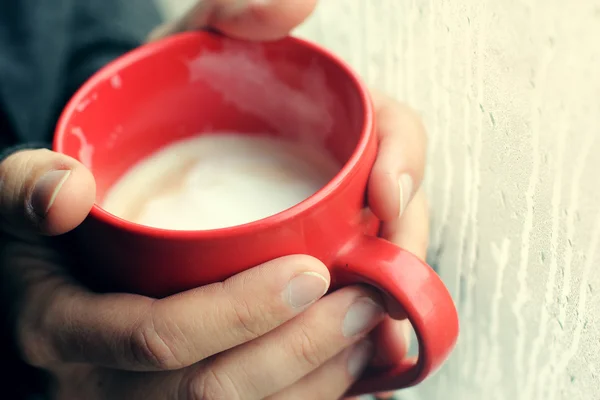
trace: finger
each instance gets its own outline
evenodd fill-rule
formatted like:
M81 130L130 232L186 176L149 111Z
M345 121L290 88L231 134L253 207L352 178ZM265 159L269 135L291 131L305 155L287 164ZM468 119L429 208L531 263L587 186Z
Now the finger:
M373 354L373 344L366 339L337 355L315 371L300 380L291 386L280 392L268 398L268 400L335 400L340 399L343 395L360 376L364 370Z
M398 360L405 358L410 348L411 336L412 328L409 321L405 319L401 320L395 320L388 317L381 323L371 335L371 339L376 345L375 355L371 365L378 368L383 367L388 367L396 364Z
M82 362L129 370L165 370L181 368L260 336L290 319L325 294L329 284L329 276L326 267L316 259L306 256L291 256L276 260L244 272L222 283L210 285L160 300L125 294L93 294L68 282L63 275L40 272L36 278L32 275L35 270L49 270L37 257L12 257L15 269L28 271L29 280L24 291L29 300L24 302L29 308L21 310L19 334L21 347L29 363L35 366L46 367L61 362Z
M429 208L426 196L421 188L414 196L413 200L407 207L406 211L401 217L394 220L382 223L381 236L402 248L412 253L421 259L425 260L429 243Z
M380 393L376 394L375 398L378 400L390 400L395 398L395 393L393 392L383 392L385 393Z
M378 326L371 336L371 340L376 344L375 355L370 366L380 369L397 365L399 361L406 357L410 347L412 326L408 320L394 320L388 317ZM394 392L384 392L375 394L377 399L390 399L394 397Z
M349 346L364 338L385 316L379 295L371 289L360 287L348 287L335 292L319 301L303 313L288 323L246 345L236 348L216 357L210 365L199 369L197 375L187 375L187 391L196 394L195 398L252 399L262 399L280 391L312 372Z
M426 145L427 140L425 130L417 114L406 106L401 104L382 94L374 92L373 96L376 112L379 142L379 152L371 173L368 189L368 199L370 207L377 217L383 221L393 221L403 214L413 195L420 186L423 177L426 155Z
M176 387L180 379L181 371L151 372L145 372L125 371L114 369L77 364L73 365L67 364L53 370L53 391L51 398L56 399L92 399L99 400L103 399L118 400L163 400L167 399L180 400L192 400L193 398L182 392L173 396L170 392L172 387Z
M384 392L382 393L378 393L372 396L352 397L346 397L345 400L368 400L372 399L381 400L391 400L396 399L395 394L395 392Z
M314 389L328 378L336 380L334 389L322 393L338 392L340 396L360 374L370 359L373 350L368 341L344 351L343 349L362 339L373 326L383 318L383 309L374 302L380 299L372 290L355 287L341 290L323 299L300 316L261 338L195 365L178 371L156 372L137 372L100 369L89 376L83 389L86 394L92 389L97 390L101 398L137 400L161 400L166 398L183 399L262 399L279 390L283 381L290 381L282 387L290 386L312 371L316 370L306 382L312 385ZM65 378L72 382L74 372L70 371ZM300 391L304 385L297 385L296 390ZM310 399L320 399L311 394ZM323 320L332 322L323 325ZM330 345L335 341L335 349Z
M90 171L72 157L42 149L16 152L0 163L0 216L4 229L22 229L48 235L57 235L70 231L83 221L92 207L95 200L95 181Z
M87 374L88 378L85 385L75 385L75 393L63 393L64 397L58 398L91 398L90 389L96 390L94 398L141 400L162 400L167 398L182 399L260 399L244 394L239 397L218 397L223 394L222 390L199 393L190 388L182 385L185 376L191 374L197 367L193 366L181 371L148 373L108 370L100 370L93 374ZM367 365L373 352L373 344L365 340L345 350L328 361L318 369L282 391L266 399L273 400L321 400L333 400L341 398L351 385L361 374ZM71 370L63 380L69 383L66 387L73 388L73 377L79 375L76 371Z
M382 237L411 252L425 261L428 246L429 230L429 210L427 201L424 191L419 189L403 215L395 220L383 224L381 233ZM377 367L383 367L393 365L400 359L404 358L409 350L412 328L408 320L396 321L388 318L381 324L377 328L373 334L373 342L377 344L376 355L372 364Z
M150 40L156 40L180 32L211 27L216 29L228 36L248 40L275 40L285 36L308 17L316 6L316 0L205 0L199 2L181 18L158 28L151 34Z
M371 396L365 397L366 396L358 397L348 397L344 399L346 400L365 400L369 399L382 400L392 400L396 399L395 394L398 392L390 392L392 391L388 392L377 393Z

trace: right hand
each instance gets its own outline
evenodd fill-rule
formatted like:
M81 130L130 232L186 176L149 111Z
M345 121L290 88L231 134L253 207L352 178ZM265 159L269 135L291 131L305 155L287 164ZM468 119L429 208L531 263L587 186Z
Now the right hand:
M344 288L317 302L329 285L328 271L318 260L304 256L294 256L272 261L238 275L225 282L200 288L161 300L134 295L93 293L73 280L64 267L71 261L44 237L59 235L76 227L87 215L95 199L95 185L91 172L71 158L44 150L18 152L0 164L0 225L14 237L0 253L0 280L8 290L3 304L11 313L18 346L27 362L49 372L54 379L54 397L61 399L248 399L339 399L370 360L372 345L363 338L385 317L376 293L361 287ZM249 13L245 19L238 16L214 25L228 34L254 39L278 37L269 29L256 29L258 14ZM185 24L170 25L156 32L153 39L201 24L184 18ZM300 3L280 1L271 10L282 10L286 4L315 4L309 1ZM399 235L398 244L415 240L412 228L409 235ZM250 38L239 29L260 36ZM292 298L290 288L301 296ZM55 171L70 171L68 176ZM289 20L291 26L299 21Z
M66 232L77 226L87 215L94 201L95 184L92 174L73 158L46 150L28 150L15 153L0 164L0 214L4 231L15 234L4 249L0 263L1 279L8 289L4 303L14 317L13 324L18 347L27 363L50 372L54 383L53 396L59 399L243 399L282 398L339 399L370 361L373 346L363 338L385 317L378 295L363 287L351 287L340 290L315 303L328 289L330 279L327 268L316 259L305 256L291 256L269 262L242 273L224 282L203 287L163 299L156 299L130 294L101 294L91 292L70 277L65 267L70 260L53 245L51 236ZM66 176L57 171L70 171Z
M3 307L12 315L12 324L17 344L26 362L49 372L53 379L53 397L61 399L256 399L268 397L278 399L339 399L369 361L372 347L364 336L384 318L379 297L372 291L359 287L344 288L315 303L329 287L329 271L317 260L304 256L287 257L264 264L225 281L160 300L134 295L93 293L74 280L65 267L75 261L55 246L52 237L68 232L80 224L89 212L95 199L95 182L90 172L74 159L45 150L29 150L14 154L0 164L0 227L12 237L0 252L0 281L5 287ZM224 12L231 1L201 1L184 19L155 30L152 40L180 31L212 25L231 36L254 40L274 39L283 36L311 12L316 1L294 2L280 1L230 13Z

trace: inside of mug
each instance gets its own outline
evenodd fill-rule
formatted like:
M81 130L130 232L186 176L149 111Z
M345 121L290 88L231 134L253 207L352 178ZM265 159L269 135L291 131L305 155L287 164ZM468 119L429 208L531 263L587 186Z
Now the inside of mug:
M343 166L351 157L365 129L365 100L354 77L344 66L311 45L292 38L262 44L241 42L206 33L188 34L144 47L126 55L98 73L78 93L67 108L59 125L56 148L84 163L94 174L97 184L97 201L101 203L106 191L134 164L170 143L204 133L225 132L274 135L323 147Z

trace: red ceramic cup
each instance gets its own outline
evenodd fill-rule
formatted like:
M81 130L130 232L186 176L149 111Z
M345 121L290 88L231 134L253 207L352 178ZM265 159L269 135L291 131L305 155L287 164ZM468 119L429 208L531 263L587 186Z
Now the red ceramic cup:
M414 255L376 236L380 223L365 206L366 185L377 153L374 113L368 90L346 64L326 50L305 41L289 37L279 41L261 44L238 42L212 33L200 32L183 34L144 46L123 56L100 71L81 88L64 110L56 130L54 149L78 159L92 170L97 182L97 198L100 205L107 190L132 164L173 141L208 131L264 132L313 142L326 148L344 165L334 179L312 197L281 213L252 223L224 229L200 231L171 231L142 226L111 215L96 203L87 219L73 234L80 243L86 267L84 273L110 285L111 290L121 290L159 297L223 280L242 271L272 259L291 254L309 254L323 261L331 271L333 289L352 283L366 283L375 286L399 303L410 320L419 340L419 360L400 359L393 368L369 371L353 389L353 394L405 388L421 382L444 362L454 346L458 333L457 312L447 289L433 270Z

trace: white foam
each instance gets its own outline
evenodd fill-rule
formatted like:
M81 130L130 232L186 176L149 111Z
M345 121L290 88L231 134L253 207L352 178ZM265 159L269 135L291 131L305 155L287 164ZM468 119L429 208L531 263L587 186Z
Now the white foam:
M331 180L340 169L340 165L324 150L303 144L270 137L239 134L203 134L197 137L176 143L164 149L131 168L106 196L103 206L107 211L125 218L132 208L136 209L135 222L150 226L178 230L203 230L230 227L262 219L288 209L311 196ZM138 209L134 203L142 204Z

